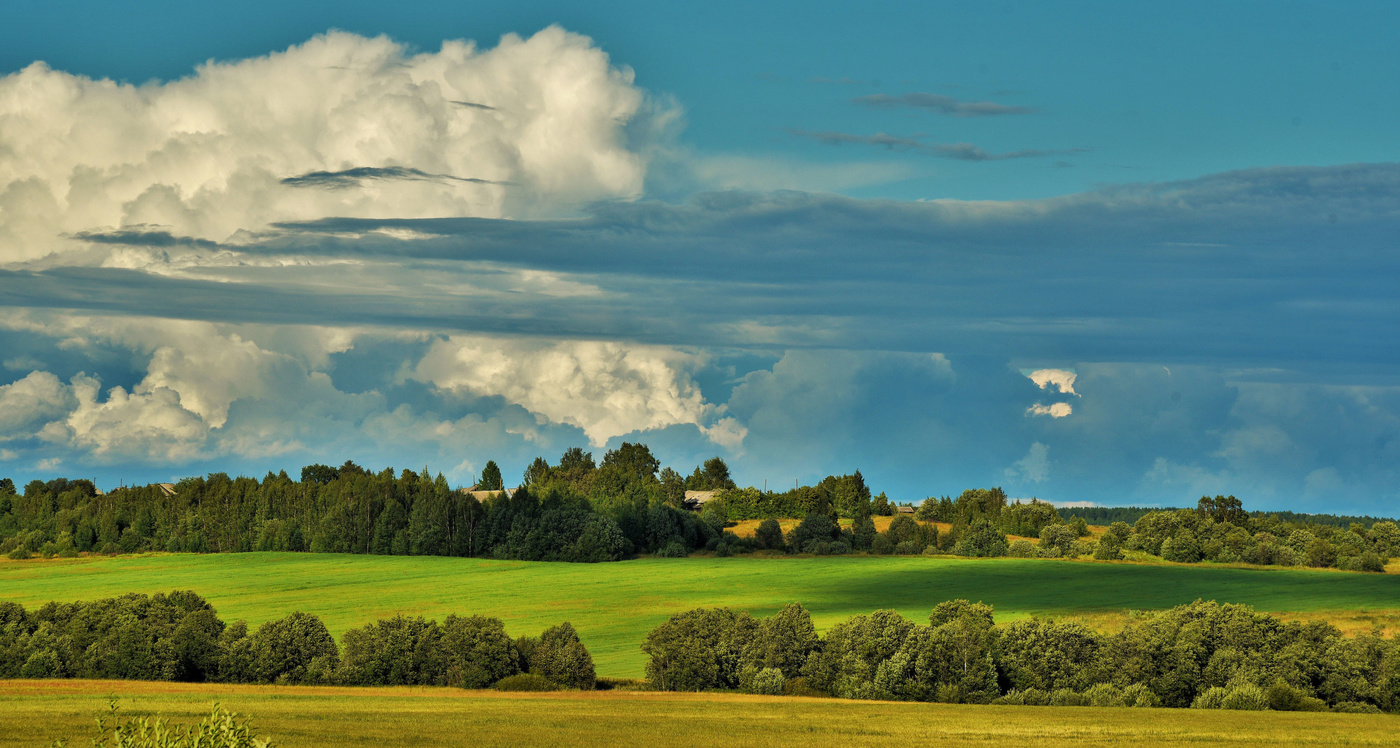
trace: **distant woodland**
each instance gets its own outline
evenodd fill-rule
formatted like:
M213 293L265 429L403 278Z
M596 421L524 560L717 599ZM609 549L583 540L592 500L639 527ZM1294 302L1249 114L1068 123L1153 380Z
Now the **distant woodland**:
M596 462L590 452L570 448L553 464L538 457L525 472L518 488L507 491L496 463L488 462L476 490L453 490L442 475L391 468L374 473L355 464L306 466L297 480L282 472L258 479L215 473L170 484L126 487L102 495L88 479L32 481L18 493L10 479L0 479L0 552L14 558L156 551L206 553L269 551L455 556L544 561L603 562L650 554L679 558L703 550L723 556L758 551L831 555L852 553L1119 559L1135 553L1183 563L1212 562L1324 567L1379 572L1400 552L1400 531L1393 520L1250 512L1233 496L1203 497L1190 509L1087 508L1065 511L1041 501L1010 501L1000 488L966 490L957 497L932 498L902 512L883 493L872 495L859 470L779 492L737 487L723 459L712 458L686 475L661 465L646 445L625 443ZM687 510L686 491L713 491L702 507ZM729 528L743 520L762 520L752 536L740 537ZM884 531L877 531L873 516L894 516ZM777 519L801 520L785 533ZM1108 525L1107 532L1090 533L1089 523Z

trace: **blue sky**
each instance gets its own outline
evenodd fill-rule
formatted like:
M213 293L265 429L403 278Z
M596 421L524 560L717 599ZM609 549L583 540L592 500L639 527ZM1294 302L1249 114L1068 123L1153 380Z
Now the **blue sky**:
M6 7L0 46L0 474L135 482L212 470L258 473L322 460L433 468L465 483L491 458L516 473L535 455L641 439L679 469L721 453L743 481L774 486L856 468L901 501L988 485L1063 502L1185 504L1204 493L1235 493L1250 507L1396 514L1400 424L1395 237L1400 234L1400 58L1391 39L1400 11L1393 3L885 4L873 9L814 4L399 4L385 8L255 2L226 7L15 2Z

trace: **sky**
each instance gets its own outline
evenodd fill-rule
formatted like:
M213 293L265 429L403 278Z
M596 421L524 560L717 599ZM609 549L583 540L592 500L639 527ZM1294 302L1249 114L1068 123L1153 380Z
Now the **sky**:
M859 469L873 488L903 502L999 484L1013 497L1105 505L1191 505L1200 495L1235 494L1250 508L1397 515L1400 492L1400 180L1400 55L1391 37L1400 20L1395 3L887 3L869 9L822 3L394 3L108 4L16 1L0 13L0 477L93 477L103 488L218 471L255 475L320 462L431 469L468 486L488 459L517 476L533 457L640 441L681 472L720 454L741 483L777 488Z

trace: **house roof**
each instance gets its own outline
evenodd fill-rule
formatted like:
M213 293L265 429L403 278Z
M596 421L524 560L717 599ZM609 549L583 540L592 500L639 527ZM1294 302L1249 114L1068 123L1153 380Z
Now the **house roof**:
M705 503L714 498L718 491L714 490L701 491L687 490L684 497L684 507L688 509L697 510L703 507Z
M512 496L518 488L508 488L493 490L480 490L476 485L469 488L462 488L458 489L459 494L468 495L479 500L485 500L504 493L508 499Z

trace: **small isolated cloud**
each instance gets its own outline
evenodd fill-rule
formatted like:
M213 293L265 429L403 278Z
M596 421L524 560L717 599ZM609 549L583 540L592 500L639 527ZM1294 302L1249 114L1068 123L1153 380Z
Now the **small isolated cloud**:
M1026 412L1029 415L1047 415L1053 418L1062 418L1072 414L1072 407L1070 404L1061 402L1048 405L1037 403L1029 407Z
M876 146L898 151L911 151L948 159L978 162L1063 155L1084 152L1084 148L1057 150L1025 149L1003 153L992 153L972 143L926 143L922 141L923 135L904 136L892 135L881 132L871 135L862 135L837 131L812 131L790 127L787 132L798 137L812 140L828 145L862 144Z
M1074 385L1077 375L1074 370L1050 369L1041 369L1030 372L1027 376L1042 389L1048 390L1053 388L1064 394L1079 396L1074 389Z
M942 95L924 92L913 92L895 96L884 94L876 94L854 98L852 103L881 108L908 108L925 110L941 114L964 118L990 116L1030 114L1036 111L1032 108L1021 106L1006 105L987 101L965 101Z
M1020 483L1044 483L1049 477L1048 446L1038 441L1032 444L1024 457L1014 463L1003 472L1008 481Z

